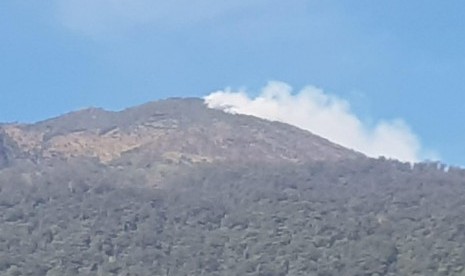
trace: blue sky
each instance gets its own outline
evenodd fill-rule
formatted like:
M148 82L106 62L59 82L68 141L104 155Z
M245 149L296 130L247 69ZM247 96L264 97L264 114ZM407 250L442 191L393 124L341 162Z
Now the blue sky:
M153 0L80 0L20 1L6 0L0 2L0 121L36 121L88 106L98 106L110 109L119 109L152 100L176 96L204 96L227 87L246 90L253 99L269 81L285 82L298 90L309 85L316 87L349 103L351 112L369 129L386 120L402 120L416 137L424 151L433 152L444 162L465 165L465 130L461 119L465 117L465 83L461 80L465 69L465 27L461 19L465 11L464 1L368 1L312 1L238 0L234 1L202 0L197 1L175 0L169 2Z

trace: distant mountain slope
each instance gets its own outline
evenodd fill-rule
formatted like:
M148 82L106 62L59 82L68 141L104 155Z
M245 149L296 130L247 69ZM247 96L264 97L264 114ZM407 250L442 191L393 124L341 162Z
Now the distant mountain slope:
M94 108L82 110L30 125L3 125L1 129L5 138L11 140L18 151L16 155L35 160L44 160L56 158L65 159L80 157L94 157L106 164L128 162L140 166L146 166L154 162L186 163L211 162L216 160L246 162L250 161L271 162L288 161L298 163L313 160L329 160L351 159L361 157L362 155L332 143L308 132L282 123L267 121L249 116L228 114L221 111L207 108L201 99L169 99L150 103L117 112L112 112ZM6 152L0 151L0 160L6 159Z

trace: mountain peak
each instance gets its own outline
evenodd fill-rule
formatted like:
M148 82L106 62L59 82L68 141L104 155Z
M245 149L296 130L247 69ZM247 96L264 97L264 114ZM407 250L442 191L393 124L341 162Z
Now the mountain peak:
M232 115L219 110L208 108L200 98L172 98L148 103L116 112L95 108L90 108L69 113L62 116L29 125L6 125L1 128L5 135L16 145L22 156L31 156L40 159L62 158L66 159L84 157L96 158L104 163L131 162L144 167L154 162L191 162L233 161L242 162L256 161L261 162L279 162L283 161L297 163L313 160L326 160L331 161L349 158L356 158L362 155L332 143L311 133L283 123L273 122L246 115Z

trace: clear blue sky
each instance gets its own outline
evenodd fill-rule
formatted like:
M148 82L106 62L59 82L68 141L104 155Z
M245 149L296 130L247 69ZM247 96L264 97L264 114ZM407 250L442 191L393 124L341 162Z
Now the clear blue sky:
M0 121L36 121L72 110L90 106L118 109L152 100L175 96L201 96L225 87L247 87L255 91L271 80L284 81L296 87L314 85L350 101L354 112L368 122L382 118L403 118L428 148L436 150L444 162L465 165L465 128L462 121L465 116L465 25L462 18L465 13L465 1L386 0L334 1L330 0L312 1L239 0L233 1L209 0L190 1L184 0L163 1L153 0L67 0L33 1L2 0L0 6Z

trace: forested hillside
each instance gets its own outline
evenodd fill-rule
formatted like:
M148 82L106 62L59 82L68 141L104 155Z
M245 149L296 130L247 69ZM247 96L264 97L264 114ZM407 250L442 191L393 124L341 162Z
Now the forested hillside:
M31 175L35 168L7 169L0 172L0 252L0 275L348 275L464 275L465 243L465 172L455 169L446 172L435 164L418 165L412 169L410 165L391 161L366 159L357 161L316 162L299 165L236 165L220 163L186 167L178 175L167 178L164 186L155 189L137 181L132 171L121 172L101 165L92 160L63 165L58 163Z

